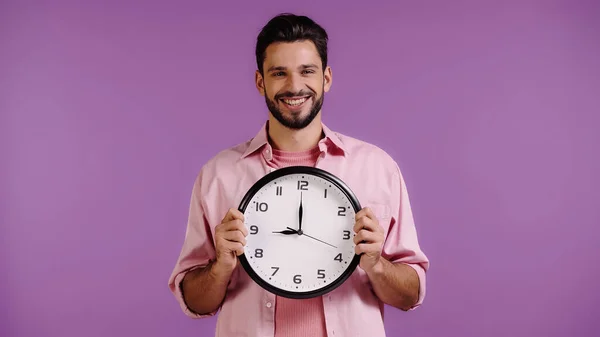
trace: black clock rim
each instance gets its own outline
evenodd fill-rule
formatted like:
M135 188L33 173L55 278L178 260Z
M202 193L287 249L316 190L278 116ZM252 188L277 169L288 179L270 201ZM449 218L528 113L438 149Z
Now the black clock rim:
M343 192L350 202L356 214L362 207L354 192L337 176L325 170L319 168L308 166L290 166L278 169L267 174L253 184L242 199L238 208L241 213L244 213L253 196L263 187L273 180L277 179L284 176L294 174L305 174L317 176L328 181L333 184ZM332 291L342 285L354 272L360 261L360 255L355 254L349 265L346 269L337 279L325 286L316 290L295 292L282 289L274 286L262 279L254 270L250 265L248 260L245 254L240 254L238 259L243 268L250 277L255 282L264 289L276 295L293 299L308 299L324 295Z

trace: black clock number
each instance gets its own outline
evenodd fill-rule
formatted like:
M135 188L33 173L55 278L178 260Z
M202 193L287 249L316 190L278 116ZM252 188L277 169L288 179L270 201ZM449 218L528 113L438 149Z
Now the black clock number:
M351 232L347 230L344 230L344 235L343 239L345 240L349 240L350 238L350 234Z
M257 234L259 229L258 228L256 225L251 225L250 228L250 234L255 235L253 234Z
M333 259L337 261L342 262L342 254L340 253Z
M308 185L308 181L303 180L299 180L301 181L298 181L298 190L307 190Z
M324 279L325 277L325 270L318 269L320 270L317 271L318 277L320 279Z
M275 270L272 275L273 276L278 272L279 268L280 267L270 267Z
M259 202L261 203L256 203L256 211L265 212L268 210L268 206L267 203L263 202Z
M301 275L295 275L293 279L294 283L299 284L302 282L301 277Z
M259 248L258 247L255 251L255 255L254 256L258 258L262 258L263 256L263 250Z
M339 206L338 209L338 216L345 216L346 214L346 208L341 206Z
M276 195L280 196L281 194L282 196L282 186L277 186L276 189Z
M324 198L327 198L327 189L325 189L324 192Z

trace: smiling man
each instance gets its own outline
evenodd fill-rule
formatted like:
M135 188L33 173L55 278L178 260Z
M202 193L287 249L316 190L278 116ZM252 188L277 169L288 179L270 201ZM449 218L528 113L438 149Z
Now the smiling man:
M406 187L398 165L385 151L371 144L330 130L321 120L324 97L332 85L332 72L327 60L328 35L324 29L308 17L283 13L269 21L259 34L256 45L257 70L255 75L256 89L264 96L269 113L268 119L254 137L243 143L224 150L208 161L201 169L194 183L185 240L178 260L169 280L169 286L186 314L195 318L212 316L219 312L216 336L275 336L279 337L360 336L376 337L385 336L383 321L383 303L406 311L414 309L422 303L425 295L425 275L430 262L420 248ZM276 296L266 291L251 280L237 259L244 251L248 230L244 224L244 216L236 209L245 192L260 178L276 169L293 165L314 166L330 172L339 177L354 191L364 208L355 215L355 252L361 255L359 267L342 285L325 295L310 299L294 300Z

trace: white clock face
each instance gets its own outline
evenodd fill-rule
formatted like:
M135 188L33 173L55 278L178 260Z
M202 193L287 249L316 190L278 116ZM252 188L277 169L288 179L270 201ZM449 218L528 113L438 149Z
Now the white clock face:
M244 254L248 264L255 274L270 286L293 293L317 292L333 283L351 267L355 254L354 234L355 212L352 202L337 185L319 176L301 173L285 175L270 181L254 194L249 201L245 210L245 224L249 231ZM302 220L300 224L300 212Z

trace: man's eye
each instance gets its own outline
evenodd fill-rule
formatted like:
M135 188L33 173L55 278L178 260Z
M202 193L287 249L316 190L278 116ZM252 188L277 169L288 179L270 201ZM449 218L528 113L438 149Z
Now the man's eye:
M284 76L286 74L283 72L276 72L272 74L274 75L272 76L276 76L276 77L280 76Z
M306 74L311 74L315 72L312 70L304 70L303 73Z

